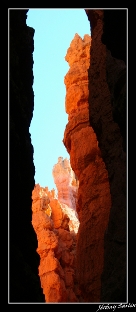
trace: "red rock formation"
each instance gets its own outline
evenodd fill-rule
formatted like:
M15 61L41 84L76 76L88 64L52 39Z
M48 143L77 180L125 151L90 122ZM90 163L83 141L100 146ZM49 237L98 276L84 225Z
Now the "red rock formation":
M33 202L32 207L32 224L37 236L38 244L37 252L40 256L39 274L42 287L46 302L78 302L82 300L76 279L75 258L76 236L79 226L79 222L73 209L65 204L61 204L57 197L55 190L49 191L48 187L42 188L38 183L34 189L32 195ZM66 169L65 184L68 187L74 176L69 162L65 158L64 163L68 164L64 170ZM56 181L61 181L59 173L63 171L58 170L59 177L57 179L57 172L55 169L54 173ZM55 168L61 167L60 158L58 163ZM70 197L72 203L72 186L71 184ZM65 189L65 193L68 194L69 189Z
M91 58L91 62L89 70L89 107L90 123L96 134L104 161L108 172L111 197L111 207L108 227L105 235L104 264L102 279L101 302L125 302L127 299L127 275L126 254L127 250L126 243L127 232L126 223L126 153L126 118L127 114L126 109L127 105L126 98L126 43L127 35L126 30L127 22L127 18L125 9L119 10L112 10L87 10L88 18L90 22L92 37L92 43L90 52Z
M77 237L76 260L77 276L84 302L100 302L101 280L101 276L103 268L104 258L104 236L108 223L111 201L108 177L107 171L101 155L96 136L89 122L89 109L88 98L89 94L88 85L88 70L90 63L90 53L91 37L86 34L82 40L78 34L76 34L70 45L65 58L69 64L70 68L64 79L66 87L66 111L69 116L64 135L63 142L70 156L70 160L71 166L79 181L77 208L80 224Z
M77 181L74 173L71 167L70 162L66 157L63 161L63 158L61 157L58 158L58 163L55 165L54 166L52 172L54 180L55 183L57 188L58 194L58 199L61 203L65 204L75 210L76 210L76 205L78 186L78 181Z

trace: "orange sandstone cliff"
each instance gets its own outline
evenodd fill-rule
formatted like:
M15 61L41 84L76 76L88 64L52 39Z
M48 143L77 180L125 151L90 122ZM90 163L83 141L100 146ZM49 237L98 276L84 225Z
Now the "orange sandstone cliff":
M58 195L55 190L48 191L48 187L42 188L39 184L35 185L32 195L33 202L32 207L32 224L37 236L38 244L37 252L40 257L39 274L42 287L46 302L75 302L82 301L82 299L75 273L75 259L76 235L79 225L79 221L76 215L75 206L76 195L78 187L78 183L75 178L74 172L72 171L69 160L58 157L58 163L54 166L53 171L54 179L58 188ZM64 198L62 195L64 192Z
M70 68L64 79L66 87L66 102L65 100L66 112L68 115L68 123L65 130L63 142L70 156L70 160L71 166L76 175L79 182L77 205L77 211L80 223L77 237L76 256L76 266L78 282L81 290L84 302L100 302L101 282L101 275L103 270L104 260L104 235L108 225L110 208L111 206L111 199L108 175L105 164L102 158L98 144L96 135L93 129L90 125L89 116L89 105L88 100L89 96L88 79L88 69L90 65L90 54L91 38L89 35L85 35L83 39L77 34L76 34L69 47L65 59L69 64Z

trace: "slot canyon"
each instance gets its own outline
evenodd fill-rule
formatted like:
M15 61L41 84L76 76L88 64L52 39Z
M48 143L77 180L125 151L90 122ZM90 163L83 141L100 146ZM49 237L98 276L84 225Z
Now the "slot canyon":
M127 191L127 172L126 168L127 136L127 120L126 116L127 106L126 84L127 80L126 65L126 37L127 17L126 10L94 9L85 9L86 17L90 23L90 35L85 34L83 39L76 33L66 51L65 60L69 65L69 69L64 78L64 82L66 90L65 105L65 110L68 116L68 122L64 130L63 143L69 155L69 159L58 156L58 162L54 165L52 172L57 191L52 190L35 183L35 168L33 160L33 148L29 131L34 109L33 74L34 29L26 25L27 9L10 9L9 14L9 47L10 51L9 60L9 84L10 130L9 163L10 167L9 232L9 303L118 303L127 302Z

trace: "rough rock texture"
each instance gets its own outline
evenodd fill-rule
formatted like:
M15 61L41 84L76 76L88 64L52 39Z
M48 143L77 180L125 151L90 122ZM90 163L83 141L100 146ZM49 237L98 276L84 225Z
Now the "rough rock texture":
M73 171L71 167L70 162L67 158L64 159L61 157L58 158L58 163L55 165L54 166L52 172L54 180L55 183L58 191L58 199L61 203L65 204L75 210L76 210L77 193L78 189L78 180L77 180Z
M70 160L66 159L68 158L63 159L63 157L59 157L58 159L58 163L54 165L52 172L53 177L57 188L57 196L58 200L61 204L61 206L63 210L63 212L67 214L70 220L69 221L69 227L72 232L72 230L76 233L78 232L79 224L78 216L76 211L77 197L79 182L74 172L71 167Z
M35 170L33 162L33 150L29 130L30 123L32 118L34 102L34 98L32 86L33 82L33 54L34 45L33 42L34 30L26 25L27 10L10 10L9 13L10 39L9 43L10 59L9 67L10 81L10 99L9 103L10 119L10 141L9 152L10 160L9 167L10 171L9 192L10 197L9 200L9 248L9 302L44 302L44 298L40 284L40 280L38 276L39 255L36 253L37 243L36 235L31 224L32 215L31 208L32 201L31 197L34 184L34 176Z
M73 221L75 217L75 228L73 222L73 226L71 229L69 224L70 218L66 213L58 199L54 190L50 191L49 192L48 187L43 188L38 184L36 184L32 194L33 203L32 204L32 224L37 236L38 244L37 252L40 256L39 274L41 283L45 297L45 302L76 302L83 301L79 290L75 272L76 272L75 265L75 252L76 240L77 222L79 223L75 215L75 211L71 208L71 215L73 211ZM71 178L71 171L69 174ZM57 180L57 175L55 175L55 176Z
M90 126L89 117L89 106L88 99L89 95L88 82L88 70L90 63L90 52L91 38L89 35L85 35L83 39L77 34L76 34L69 47L65 59L69 63L70 68L64 79L66 87L66 112L69 114L68 123L65 130L63 142L70 156L70 160L71 166L77 177L79 184L77 206L77 211L80 223L77 236L76 259L77 276L83 298L83 302L100 302L101 282L101 275L103 270L104 258L104 234L108 224L111 201L108 174L99 149L97 139L92 127Z
M92 37L92 42L90 52L90 57L91 61L89 71L89 117L90 123L97 136L100 150L108 172L110 186L111 200L111 207L108 227L105 237L104 266L102 277L101 302L122 302L127 300L126 293L127 284L126 279L126 206L126 123L126 40L126 10L86 10L90 22Z

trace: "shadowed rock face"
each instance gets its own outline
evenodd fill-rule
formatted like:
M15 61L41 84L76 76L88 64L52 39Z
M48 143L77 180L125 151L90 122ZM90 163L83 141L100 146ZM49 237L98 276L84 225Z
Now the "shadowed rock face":
M36 235L31 224L32 216L31 207L32 201L31 197L34 184L34 176L35 170L33 162L33 149L29 132L29 128L33 113L34 97L32 88L33 80L33 58L32 54L34 49L33 42L34 30L26 25L27 10L9 10L10 36L9 46L10 56L10 66L9 70L10 78L10 99L9 103L10 107L10 160L10 189L9 212L10 223L9 234L10 252L9 257L9 268L10 272L9 279L9 302L44 302L44 298L42 292L38 275L38 270L39 258L37 252L36 254L37 242Z
M89 116L90 124L96 134L103 159L107 168L110 186L111 200L111 207L108 226L105 237L104 265L102 277L101 298L101 302L122 302L127 300L126 293L126 288L127 284L126 279L126 200L126 113L126 26L126 10L86 10L90 22L92 37L92 42L90 52L90 67L88 71L89 79Z

